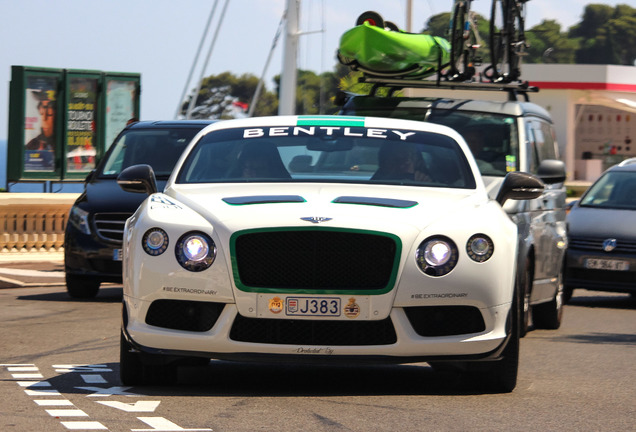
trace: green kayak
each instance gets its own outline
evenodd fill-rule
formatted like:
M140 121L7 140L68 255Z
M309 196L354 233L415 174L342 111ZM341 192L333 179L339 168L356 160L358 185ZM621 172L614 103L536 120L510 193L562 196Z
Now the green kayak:
M338 54L339 60L344 64L372 75L391 76L420 77L437 72L438 66L448 64L450 56L450 43L444 38L423 34L408 33L386 29L366 22L347 31L341 36Z

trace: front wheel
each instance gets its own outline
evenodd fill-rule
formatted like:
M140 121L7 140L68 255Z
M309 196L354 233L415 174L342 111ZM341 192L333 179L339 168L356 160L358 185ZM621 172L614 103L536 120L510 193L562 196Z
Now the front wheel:
M100 281L93 278L66 273L66 285L67 291L70 297L84 299L93 298L97 295L100 285Z
M564 298L564 290L562 280L562 276L560 273L558 280L557 289L553 299L546 303L534 306L532 312L534 327L541 329L555 330L561 327L560 326L562 321Z
M133 386L140 385L156 385L163 384L167 385L176 383L177 378L177 365L173 363L164 364L145 363L141 353L134 352L131 345L126 339L122 330L120 338L120 380L123 385Z

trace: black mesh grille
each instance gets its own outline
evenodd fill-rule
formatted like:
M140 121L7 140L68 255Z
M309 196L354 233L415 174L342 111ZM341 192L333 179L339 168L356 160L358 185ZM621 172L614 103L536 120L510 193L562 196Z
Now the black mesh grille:
M270 344L315 345L344 346L381 345L394 344L397 339L392 323L389 318L379 321L329 321L307 320L285 320L248 318L238 315L235 320L231 329L230 338L235 341Z
M203 302L176 300L155 300L150 306L146 318L146 324L154 326L178 330L201 332L209 331L213 327L225 305L221 303Z
M235 248L237 268L241 283L250 287L269 287L283 289L379 290L386 288L391 279L397 248L395 241L387 236L363 233L321 230L294 230L290 231L272 231L243 234L236 239Z
M428 306L426 307L410 307L404 308L406 314L413 328L417 334L424 337L445 336L475 333L481 332L485 330L485 324L481 313L478 308L469 306Z
M104 240L119 244L123 244L123 232L126 220L133 214L131 213L96 213L94 216L94 225L98 236Z
M568 247L574 249L597 251L603 251L603 243L608 237L601 238L585 237L570 237L568 240ZM617 243L616 247L611 253L627 253L632 254L636 253L636 242L632 240L625 240L617 239Z

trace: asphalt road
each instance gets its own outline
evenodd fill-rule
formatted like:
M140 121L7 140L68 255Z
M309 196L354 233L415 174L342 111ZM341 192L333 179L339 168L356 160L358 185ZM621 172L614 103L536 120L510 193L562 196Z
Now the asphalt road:
M50 279L36 273L29 285L0 289L0 431L38 431L99 430L122 431L341 431L627 431L636 429L636 301L625 295L578 291L570 304L566 306L563 326L557 331L532 330L522 341L519 385L512 394L482 394L469 389L453 377L433 372L426 364L387 366L319 367L213 362L208 366L181 369L179 385L171 387L122 387L118 378L119 326L121 307L121 288L110 285L91 301L70 300L58 278L59 268L49 269ZM28 276L7 276L6 265L0 265L0 276L14 280Z

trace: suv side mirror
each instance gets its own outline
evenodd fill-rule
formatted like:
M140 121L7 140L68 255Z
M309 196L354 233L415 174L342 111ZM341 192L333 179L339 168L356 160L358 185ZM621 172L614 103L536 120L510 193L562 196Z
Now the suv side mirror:
M544 183L549 184L561 183L565 181L566 177L566 173L565 164L563 161L551 159L546 159L541 162L539 166L537 171L537 175Z
M151 166L146 164L132 165L122 171L117 178L117 182L122 189L127 192L138 193L145 193L149 195L157 192L156 178L153 170Z
M542 180L532 174L521 172L509 172L506 176L495 200L502 206L508 199L523 200L527 200L537 198L541 196L544 190L545 186Z

